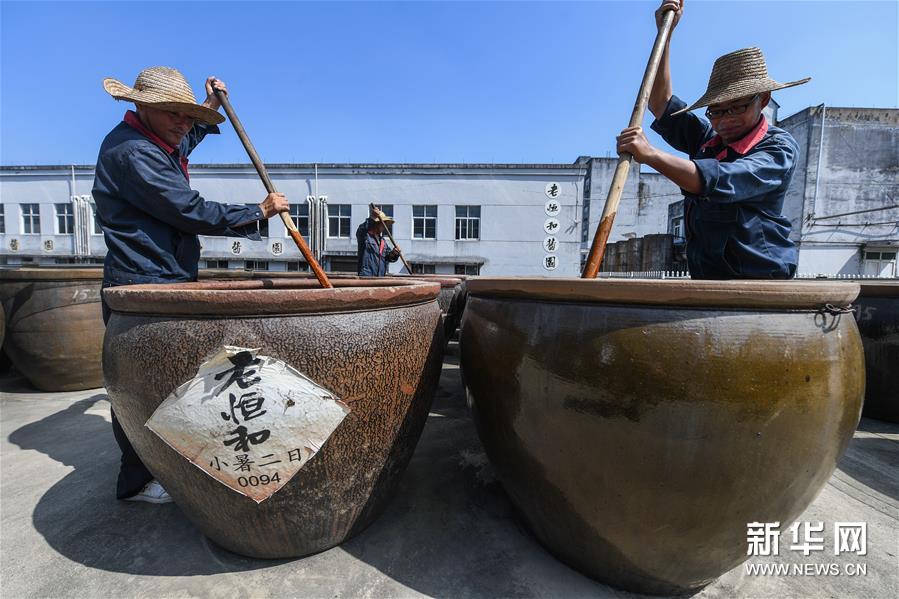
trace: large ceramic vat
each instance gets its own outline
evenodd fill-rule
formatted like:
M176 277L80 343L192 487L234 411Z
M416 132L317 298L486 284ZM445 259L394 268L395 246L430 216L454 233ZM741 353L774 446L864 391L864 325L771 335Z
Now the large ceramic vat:
M412 275L404 274L402 275L393 275L389 277L404 280L420 280L439 283L441 287L437 299L444 317L444 336L447 341L455 332L460 322L464 305L464 298L460 297L464 292L463 285L466 275L450 275L420 274ZM252 273L252 277L258 279L271 279L312 278L312 274L305 272L266 271L256 271ZM337 280L358 279L377 280L377 277L362 277L349 273L328 273L329 278Z
M436 284L388 279L376 281L334 280L335 289L321 289L315 280L268 279L122 287L107 291L107 301L112 310L104 346L104 368L107 390L118 418L142 460L199 529L216 543L236 553L259 558L295 557L325 550L362 531L383 510L410 458L425 422L440 373L443 346ZM259 349L259 353L285 362L345 402L350 410L317 453L279 490L259 504L207 475L144 426L164 399L180 385L193 378L203 360L227 345Z
M853 316L824 306L847 306L859 292L856 284L725 281L684 281L480 278L467 281L469 296L461 331L461 364L468 398L481 440L507 492L542 543L560 559L591 576L627 590L653 594L682 594L699 589L747 558L747 524L754 522L790 524L812 501L832 473L859 420L865 379L861 341Z
M4 350L15 367L37 388L47 391L71 391L102 387L101 355L104 330L100 302L102 270L93 268L19 268L0 270L0 297L7 317Z
M856 303L857 307L856 316L865 352L866 388L863 415L870 417L899 423L899 281L878 281L860 281L861 291Z

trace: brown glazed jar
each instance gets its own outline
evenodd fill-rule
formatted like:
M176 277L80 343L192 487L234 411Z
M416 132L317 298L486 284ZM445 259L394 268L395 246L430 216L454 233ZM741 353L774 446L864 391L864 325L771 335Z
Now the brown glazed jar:
M81 390L102 387L101 353L104 330L100 300L102 270L98 268L13 268L0 270L0 300L6 313L6 337L4 351L17 369L38 389L51 392Z
M865 353L866 387L863 416L895 422L899 422L899 281L873 280L871 281L859 281L861 291L857 301L856 317Z
M328 549L364 530L385 507L410 459L425 423L440 373L443 347L436 284L382 279L378 281L333 280L334 289L322 289L315 280L269 279L241 281L208 281L170 285L139 285L107 289L106 299L112 310L104 345L103 362L108 394L119 421L143 461L189 518L208 537L229 551L256 558L282 558L302 556ZM351 409L315 455L278 491L259 503L227 487L184 458L145 426L158 406L179 386L193 378L204 360L227 345L259 349L259 353L281 360L340 397Z
M455 332L461 320L461 310L465 303L458 299L463 292L465 275L413 275L404 274L400 275L389 275L389 278L394 278L402 280L419 280L440 283L440 291L437 300L444 317L444 336L447 341ZM312 274L307 272L277 271L255 271L251 273L253 279L269 279L312 278ZM350 273L327 273L330 279L348 279L377 280L383 277L363 277Z
M864 390L864 366L861 342L854 317L842 311L858 294L857 284L818 282L692 281L673 280L479 278L467 281L469 296L461 332L461 365L468 398L481 439L503 485L539 540L558 558L590 576L626 590L650 594L691 594L747 559L747 523L755 522L790 524L811 503L832 474L858 423Z

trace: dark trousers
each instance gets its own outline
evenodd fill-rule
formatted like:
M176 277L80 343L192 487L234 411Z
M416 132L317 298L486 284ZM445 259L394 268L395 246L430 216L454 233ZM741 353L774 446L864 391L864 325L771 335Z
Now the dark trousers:
M154 478L138 456L117 419L114 410L111 409L112 427L115 439L121 451L121 460L116 489L116 498L125 499L133 496L140 492L144 486ZM111 312L101 292L101 302L104 324L108 323ZM117 286L117 283L104 280L102 288Z

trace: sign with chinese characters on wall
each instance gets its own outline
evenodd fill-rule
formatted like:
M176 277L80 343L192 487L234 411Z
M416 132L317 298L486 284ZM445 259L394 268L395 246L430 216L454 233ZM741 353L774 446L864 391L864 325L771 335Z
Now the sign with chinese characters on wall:
M561 202L557 199L560 195L561 191L557 183L549 183L546 188L546 195L552 199L545 202L544 209L545 215L549 217L544 220L543 230L547 235L543 242L543 248L546 253L543 258L543 268L549 271L557 269L558 263L558 259L555 253L558 250L559 242L556 236L560 229L561 224L557 217L561 211Z
M202 364L194 378L178 387L153 413L146 426L189 461L226 486L260 503L282 488L320 449L351 409L332 393L281 360L259 354L257 349L225 346L221 350Z

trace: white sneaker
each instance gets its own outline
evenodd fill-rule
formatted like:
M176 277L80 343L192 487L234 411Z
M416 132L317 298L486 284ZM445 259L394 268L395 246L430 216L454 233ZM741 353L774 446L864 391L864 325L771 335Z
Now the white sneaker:
M173 501L171 497L159 483L154 479L145 485L139 493L124 500L129 501L139 501L157 504L171 503Z

